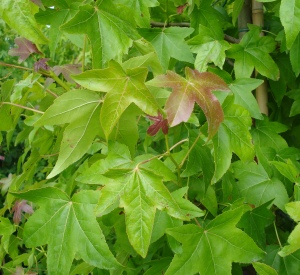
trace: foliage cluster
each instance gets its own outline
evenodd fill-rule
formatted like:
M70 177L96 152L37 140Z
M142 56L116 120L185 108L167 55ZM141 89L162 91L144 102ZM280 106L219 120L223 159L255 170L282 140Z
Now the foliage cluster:
M299 161L300 157L299 91L300 57L300 0L262 0L265 22L264 27L249 23L244 29L239 23L244 15L244 0L215 1L211 0L2 0L0 4L1 30L1 69L5 70L1 76L0 121L1 162L8 158L10 148L20 146L22 150L14 169L1 178L2 207L0 211L0 264L4 274L181 274L243 274L243 269L254 270L259 274L300 274L300 211ZM264 83L268 85L268 116L261 112L252 91ZM246 32L240 40L239 32Z

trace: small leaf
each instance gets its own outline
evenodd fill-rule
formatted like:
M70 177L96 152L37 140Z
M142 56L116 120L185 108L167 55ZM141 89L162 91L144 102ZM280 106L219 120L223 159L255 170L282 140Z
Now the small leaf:
M10 50L9 50L8 54L12 56L19 56L19 60L17 61L21 62L25 61L32 53L36 53L41 54L41 53L37 48L35 44L25 38L19 37L20 38L15 38L15 43L18 47L19 48L14 48Z
M48 58L42 58L40 59L34 63L34 70L35 72L39 72L40 70L44 71L42 70L49 71L50 69L50 68L46 62L50 59Z
M32 206L28 205L26 200L17 200L12 208L12 212L14 213L13 218L14 223L18 225L21 221L21 216L23 211L24 212L29 214L33 214L34 210L33 212Z
M165 133L165 136L168 132L168 122L166 118L165 120L159 112L158 116L147 116L150 120L154 121L154 124L153 124L148 128L147 133L148 134L151 136L152 136L156 135L159 130L161 129L164 135Z
M208 72L201 73L196 70L193 70L187 67L185 71L186 73L186 79L171 71L170 71L165 75L161 75L146 83L149 85L159 87L169 87L174 90L168 99L166 105L167 118L171 127L175 126L188 120L193 110L195 101L201 108L207 119L209 127L208 129L209 137L210 138L216 133L220 124L223 120L223 112L219 102L212 92L216 90L223 91L229 91L229 89L224 81L215 74Z
M263 263L258 262L254 262L253 265L254 268L258 275L276 275L278 274L275 269Z

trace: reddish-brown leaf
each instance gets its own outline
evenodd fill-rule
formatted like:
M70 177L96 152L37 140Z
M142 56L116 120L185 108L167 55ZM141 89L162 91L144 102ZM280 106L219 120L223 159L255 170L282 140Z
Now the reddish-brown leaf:
M10 50L9 50L8 54L12 56L19 56L19 62L22 62L28 58L32 53L36 53L41 54L41 53L37 48L35 44L25 38L21 37L14 39L16 46L17 44L18 48L14 48Z
M154 123L154 124L149 127L147 131L147 134L151 135L149 136L153 136L161 129L164 134L167 134L168 132L168 122L166 118L165 120L159 112L158 116L148 116L149 119L155 122Z
M42 58L40 59L36 62L34 64L34 70L37 72L42 69L42 70L49 71L50 69L50 68L46 62L50 59L48 58Z
M81 73L81 65L79 64L67 64L59 66L55 66L53 67L53 71L58 77L61 73L67 81L71 83L75 83L75 82L71 77L70 75L76 75Z
M21 220L22 211L23 212L30 214L33 214L34 210L33 212L32 206L28 205L26 200L17 200L12 209L13 214L14 212L13 219L13 220L15 224L19 224Z
M212 138L217 131L221 122L222 122L224 117L222 107L212 91L229 91L227 84L219 77L213 73L207 72L200 73L199 71L186 68L185 72L186 74L186 79L172 71L168 71L166 75L161 75L148 82L149 85L160 87L170 87L173 91L167 101L165 106L168 120L170 126L175 126L182 122L186 122L189 118L193 110L195 101L201 108L206 116L208 124L208 139Z
M185 8L187 5L187 3L186 3L182 5L181 5L176 8L177 12L177 14L182 14L183 13Z

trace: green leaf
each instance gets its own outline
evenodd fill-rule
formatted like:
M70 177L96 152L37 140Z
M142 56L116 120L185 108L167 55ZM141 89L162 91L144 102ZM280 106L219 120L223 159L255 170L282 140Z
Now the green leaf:
M73 90L66 93L55 99L54 104L50 106L39 120L34 124L35 126L50 125L58 125L75 122L81 118L83 114L92 112L95 108L101 102L98 94L94 92L85 90Z
M300 31L300 1L298 0L282 0L281 3L279 16L280 14L280 19L284 28L286 36L286 45L288 49L292 49L291 48L298 35Z
M186 79L171 71L170 71L165 75L158 76L146 84L158 87L169 87L174 90L168 99L165 106L169 123L172 127L188 120L193 110L195 102L201 107L208 121L208 128L209 138L211 138L217 131L220 124L223 120L223 112L219 102L212 92L216 90L221 91L227 91L229 90L225 82L215 74L208 72L201 73L186 67L185 73L186 75Z
M119 265L110 251L105 241L104 236L97 222L93 211L98 200L99 194L97 191L82 191L75 194L71 199L65 192L53 187L47 187L19 193L13 193L14 196L37 203L40 207L28 220L25 226L23 235L24 241L27 247L35 247L48 244L47 257L47 265L49 274L64 274L69 273L75 254L89 264L100 268L111 269L118 267Z
M79 6L79 12L69 21L61 26L61 30L65 31L72 34L86 34L90 42L92 50L93 68L102 68L110 60L115 58L120 59L123 54L125 54L132 43L132 39L137 39L138 35L134 27L131 23L132 15L129 11L115 5L112 0L100 1L95 2L94 6L87 4Z
M300 216L299 212L300 202L298 201L294 201L296 202L291 202L287 204L286 204L285 208L290 217L298 223L297 225L290 234L287 240L289 244L283 247L281 251L279 253L280 256L285 257L296 251L300 249L300 226L299 222L300 220Z
M65 23L75 15L78 11L79 2L75 1L69 4L63 0L64 1L56 1L55 8L47 8L46 10L38 12L35 16L36 20L41 24L50 25L49 36L50 41L49 46L51 54L51 59L54 59L57 47L60 42L62 37L62 33L60 29L60 26Z
M224 120L222 124L221 124L217 133L213 138L214 153L215 165L215 171L214 175L213 182L217 182L226 172L230 165L233 151L239 158L244 161L249 161L253 159L254 155L254 148L251 140L251 136L249 130L252 123L251 118L247 110L240 106L233 103L233 97L228 97L223 104L224 116Z
M300 35L299 33L295 40L291 48L290 53L290 59L293 70L295 73L296 77L298 77L300 73Z
M234 2L233 7L232 18L232 22L235 26L236 20L237 20L241 10L242 10L242 8L244 4L244 0L237 0L235 1Z
M9 248L11 235L15 232L16 228L15 227L10 221L8 218L0 217L0 235L2 235L1 240L1 246L7 254L9 252L8 250Z
M159 5L159 2L155 0L118 0L113 2L117 3L115 4L120 4L125 5L131 9L134 13L134 15L133 16L138 26L143 27L149 27L150 23L150 16L149 9L150 7L154 7Z
M96 130L100 128L99 115L100 109L98 105L89 113L82 113L82 116L75 122L70 123L66 128L64 132L62 141L60 147L58 159L52 171L47 177L49 179L55 176L74 163L78 160L87 152L91 145L95 137L99 131Z
M9 26L17 31L19 35L28 39L36 44L46 44L49 42L42 32L37 24L32 11L32 5L33 5L30 1L26 0L17 0L13 1L7 0L2 0L0 4L0 16Z
M287 126L275 121L275 122L268 121L268 118L265 117L265 119L256 121L255 126L255 128L251 130L251 132L253 139L254 145L257 147L271 147L275 149L276 151L284 149L288 147L287 143L284 138L279 135L279 134L288 130Z
M218 274L222 275L231 273L231 262L238 262L249 263L257 260L263 256L263 251L256 246L252 239L241 230L235 227L243 213L242 207L237 209L223 213L210 222L204 228L191 224L185 225L175 228L167 229L167 233L183 244L183 250L182 254L176 254L172 261L170 266L166 272L165 275L194 274L198 272L204 275Z
M278 161L270 161L271 165L272 163L280 173L292 182L297 182L298 177L300 172L299 169L298 170L296 166L289 158L286 162Z
M224 36L221 28L219 25L213 32L207 27L200 25L199 28L199 34L188 41L188 45L190 45L191 51L197 54L195 62L195 67L198 71L203 72L207 71L208 63L213 63L221 69L222 69L226 58L225 51L230 48L229 43L224 40Z
M235 177L239 180L234 186L234 191L235 195L239 197L241 196L245 198L246 202L254 205L259 206L269 201L274 199L274 204L283 210L285 205L289 200L288 195L286 189L284 185L279 179L275 178L269 178L267 173L262 166L257 164L253 162L249 163L235 162L233 166Z
M293 99L294 99L294 101L291 107L290 113L289 115L290 117L294 116L298 114L300 114L300 89L295 89L297 90L293 90L289 91L288 96Z
M252 25L248 25L250 31L244 35L240 43L232 46L230 50L227 51L227 57L235 59L234 68L236 78L249 78L252 73L254 68L261 74L273 80L277 80L279 77L279 70L276 64L270 56L269 54L275 49L275 43L274 39L268 36L266 37L260 37L260 28Z
M100 70L95 70L87 71L79 75L73 76L74 80L84 87L93 90L106 92L100 116L101 125L107 138L113 130L120 118L122 114L129 106L132 102L148 115L157 115L159 107L150 91L147 88L144 83L147 75L148 70L145 68L135 68L124 71L118 63L110 61L109 68Z
M276 275L278 274L275 269L263 263L257 262L255 262L252 264L254 268L258 275Z
M270 204L270 202L266 202L266 203L246 212L242 217L239 223L238 224L239 227L244 229L244 232L248 234L256 243L260 248L265 249L266 245L266 238L265 227L273 223L274 219L274 215L273 214L268 208Z
M229 87L234 94L235 96L235 103L242 106L249 111L251 117L258 119L263 119L263 117L261 113L256 99L252 92L254 90L260 85L264 82L263 81L259 79L247 78L243 79L237 79L229 85Z
M159 59L164 70L164 71L168 69L169 62L171 57L172 57L178 60L193 63L194 59L192 54L189 48L183 39L187 37L195 30L190 28L168 27L170 28L159 28L143 29L139 29L139 33L153 45L157 53Z

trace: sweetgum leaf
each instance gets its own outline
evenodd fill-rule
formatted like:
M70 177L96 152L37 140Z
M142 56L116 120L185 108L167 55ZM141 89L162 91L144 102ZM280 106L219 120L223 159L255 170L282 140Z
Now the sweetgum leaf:
M176 254L165 274L167 275L194 274L198 272L202 275L206 275L217 274L215 275L231 274L231 262L237 262L248 263L260 259L264 254L262 250L258 248L252 239L240 229L236 228L236 225L243 213L243 208L241 207L222 214L218 216L204 227L200 227L193 224L184 225L176 228L167 229L167 233L183 244L182 249L182 254Z
M253 266L258 275L278 275L278 274L275 269L263 263L257 262L255 262L254 261Z
M45 44L49 42L40 29L35 19L33 14L31 5L34 5L30 1L26 0L17 0L13 1L7 0L2 0L0 3L0 16L9 26L17 31L19 35L29 40L34 42L36 44Z
M116 6L112 0L108 0L104 1L97 1L94 6L87 4L79 6L79 12L69 21L61 26L61 30L65 31L72 34L86 34L90 42L92 50L93 68L103 68L108 61L112 59L120 59L121 55L126 53L132 43L132 39L137 39L139 36L131 21L133 17L130 10Z
M275 48L275 43L274 39L269 36L265 37L260 37L260 28L249 24L249 32L245 34L239 44L233 45L227 52L227 57L233 58L235 59L234 68L236 78L249 78L253 72L254 68L262 75L267 77L273 80L279 80L279 70L277 65L269 55Z
M160 61L165 72L168 68L169 62L171 57L172 57L178 60L193 63L194 59L192 54L189 48L185 43L184 39L192 33L195 30L191 28L170 27L168 28L162 28L140 29L139 33L153 45L158 55Z
M86 88L97 91L102 91L107 93L104 99L103 105L101 109L100 120L106 137L108 138L124 111L133 103L138 106L141 110L150 115L156 115L159 108L154 97L144 84L148 70L145 68L135 68L124 70L117 62L111 61L108 68L100 70L91 70L72 77L79 84Z
M42 245L48 244L47 257L47 266L49 274L68 274L75 256L83 259L87 263L100 268L111 269L118 267L119 265L110 251L94 214L94 209L97 203L99 196L99 191L82 191L75 194L71 199L65 192L53 187L47 187L19 193L12 193L16 197L31 201L41 206L28 220L24 228L23 238L27 247L36 247Z
M117 1L113 1L117 4L121 4L127 6L134 11L134 18L138 26L143 27L149 27L150 23L150 16L149 9L150 7L154 7L159 5L159 2L156 0L115 0Z
M169 87L174 90L168 99L165 106L167 114L167 118L171 127L175 126L188 120L193 110L195 102L201 107L208 121L208 130L209 138L213 137L218 130L219 125L223 120L223 112L219 102L212 92L213 91L229 91L229 89L224 81L215 74L208 72L201 73L196 70L193 70L187 67L185 71L186 75L186 79L171 71L168 71L166 75L161 75L146 83L149 85L159 87Z
M14 48L10 50L9 50L8 54L12 56L19 56L19 62L22 62L28 58L32 53L36 53L41 54L41 53L37 48L35 44L25 38L19 37L14 40L16 45L18 46L18 48Z

